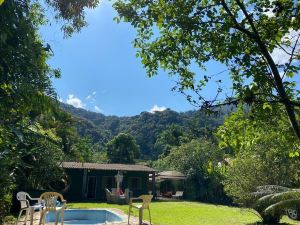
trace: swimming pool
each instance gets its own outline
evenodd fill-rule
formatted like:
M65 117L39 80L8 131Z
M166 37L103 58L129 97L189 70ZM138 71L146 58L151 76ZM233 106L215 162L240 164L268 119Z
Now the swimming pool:
M85 225L104 224L116 222L121 222L125 220L121 216L109 210L103 209L66 209L64 212L64 223L70 225ZM55 223L55 214L54 212L50 212L46 215L45 222L48 223ZM59 224L60 222L60 216L59 218Z

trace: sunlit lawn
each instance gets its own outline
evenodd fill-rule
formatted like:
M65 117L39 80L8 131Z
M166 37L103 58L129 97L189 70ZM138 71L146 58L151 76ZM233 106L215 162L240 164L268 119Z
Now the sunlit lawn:
M253 213L248 210L231 207L217 205L207 204L192 202L185 202L154 202L150 204L151 210L152 220L155 225L241 225L245 224L249 225L255 224L260 221L259 217ZM126 213L128 212L128 206L124 205L118 205L102 203L69 203L68 206L70 208L116 208L120 209ZM285 216L281 221L282 224L300 224L300 222L294 221L289 219ZM144 213L145 219L148 220L148 213ZM135 210L135 216L137 213Z

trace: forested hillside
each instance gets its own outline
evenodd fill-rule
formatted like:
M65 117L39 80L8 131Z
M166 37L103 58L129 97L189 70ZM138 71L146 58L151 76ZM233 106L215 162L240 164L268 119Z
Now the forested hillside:
M74 107L66 104L61 104L62 108L73 115L75 120L76 126L80 135L85 136L90 136L93 142L99 144L100 148L104 148L104 144L120 133L129 133L136 139L137 143L140 147L142 159L151 159L155 158L163 152L158 146L157 139L163 132L175 125L175 129L179 129L188 134L191 138L195 137L210 136L214 129L223 123L224 117L229 110L227 109L222 111L216 115L212 115L199 111L191 111L180 113L168 109L164 111L152 113L148 112L143 112L139 115L128 117L106 116L100 113L97 113Z

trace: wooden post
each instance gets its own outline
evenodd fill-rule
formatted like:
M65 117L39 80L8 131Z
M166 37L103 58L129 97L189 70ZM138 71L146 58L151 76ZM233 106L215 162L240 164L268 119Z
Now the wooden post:
M87 171L88 173L87 169L83 169L83 179L82 194L82 199L86 199L87 195L86 191L87 189Z
M152 175L152 194L154 197L155 198L156 198L156 194L155 179L155 172L153 172Z

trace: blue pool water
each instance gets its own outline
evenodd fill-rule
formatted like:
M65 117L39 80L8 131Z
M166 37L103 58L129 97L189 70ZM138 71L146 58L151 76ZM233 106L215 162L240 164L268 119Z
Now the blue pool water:
M108 210L102 209L66 209L64 212L64 223L68 225L83 225L106 224L112 222L120 222L124 220L122 217ZM55 223L55 214L54 212L50 212L46 215L45 222L48 223ZM58 221L60 225L60 215Z

